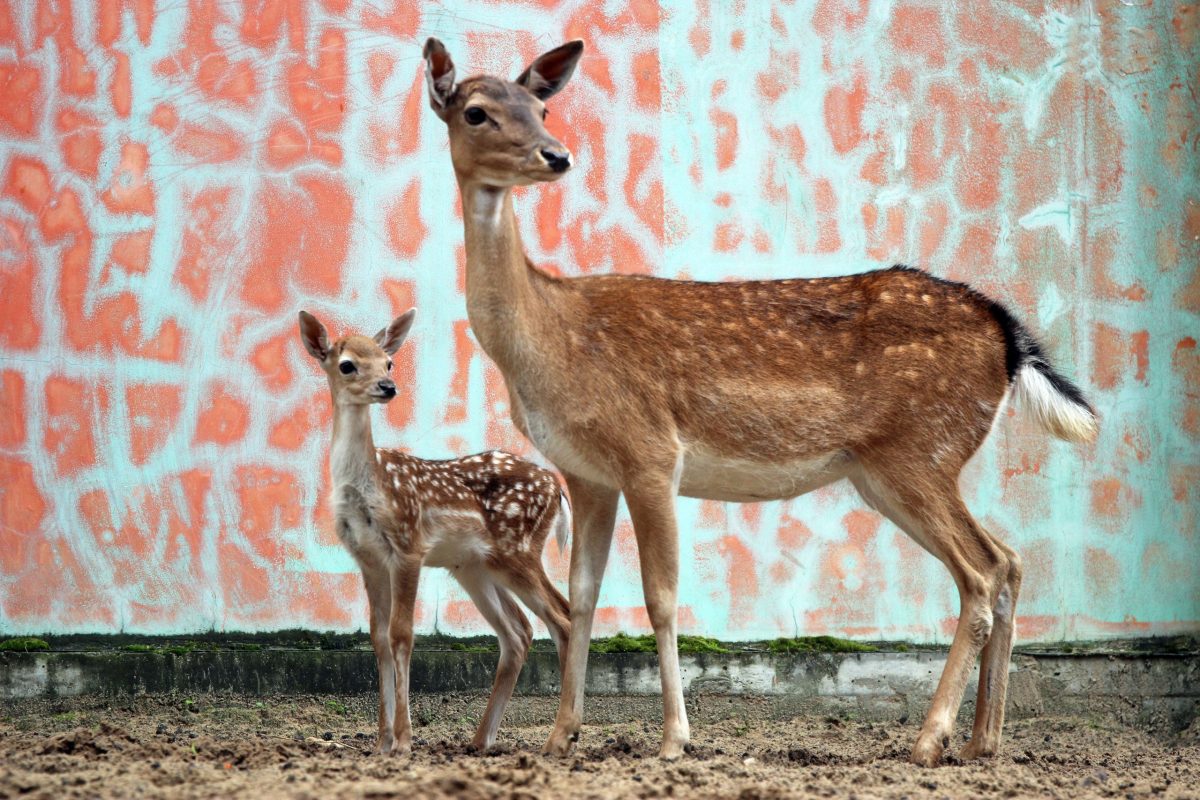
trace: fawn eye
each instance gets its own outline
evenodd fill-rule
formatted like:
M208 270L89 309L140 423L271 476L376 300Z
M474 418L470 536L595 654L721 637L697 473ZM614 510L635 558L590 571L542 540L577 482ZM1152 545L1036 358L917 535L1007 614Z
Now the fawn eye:
M389 359L386 366L386 370L390 372L394 363L390 360Z
M342 374L348 375L357 372L356 367L352 361L343 361L339 363L339 369Z
M481 108L476 106L466 108L463 116L469 125L476 126L484 122L487 118L486 112Z
M542 119L545 120L548 116L549 112L549 108L543 108L542 113Z

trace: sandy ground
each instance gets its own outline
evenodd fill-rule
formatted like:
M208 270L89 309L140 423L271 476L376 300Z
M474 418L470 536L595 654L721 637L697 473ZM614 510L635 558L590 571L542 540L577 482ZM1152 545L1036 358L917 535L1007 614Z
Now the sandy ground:
M735 797L745 799L782 797L1061 797L1200 797L1200 738L1193 733L1167 739L1097 720L1054 718L1010 722L1003 752L993 760L963 765L948 757L937 770L915 768L904 761L917 732L917 721L874 723L828 718L779 719L766 700L706 698L693 706L693 752L675 764L653 758L658 728L646 699L590 698L591 718L574 757L560 760L538 755L555 708L552 698L515 698L495 753L483 756L470 753L466 745L485 698L449 696L421 697L414 705L416 745L413 756L384 758L373 754L374 697L264 698L198 696L114 701L85 700L8 703L0 723L0 797L112 797L479 798Z

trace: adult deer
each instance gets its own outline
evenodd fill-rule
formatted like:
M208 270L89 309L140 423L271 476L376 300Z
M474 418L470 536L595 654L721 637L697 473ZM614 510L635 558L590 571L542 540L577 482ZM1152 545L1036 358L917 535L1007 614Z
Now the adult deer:
M708 283L614 275L561 279L546 275L526 258L514 215L511 187L559 179L571 165L571 153L544 128L545 102L566 85L584 48L573 41L539 56L515 81L480 75L456 83L453 60L439 40L429 39L424 49L430 105L447 126L465 223L467 311L476 337L505 377L514 424L562 471L567 482L576 518L570 569L571 629L556 725L544 749L556 755L568 752L580 729L586 662L597 595L608 557L619 493L625 495L638 546L646 608L658 643L664 711L663 758L679 757L690 737L676 653L678 541L673 501L676 494L741 503L790 498L842 478L849 478L867 503L884 514L948 567L961 595L960 619L932 705L911 754L914 763L933 766L946 748L971 667L981 656L977 713L964 758L993 754L1000 741L1021 567L1018 555L975 522L957 491L960 471L989 433L1010 390L1049 432L1078 442L1095 436L1096 416L1078 389L1052 369L1033 338L1002 306L965 286L902 267L837 278Z
M513 598L514 594L545 622L563 659L569 628L567 604L543 570L540 559L546 537L552 529L563 549L570 524L570 510L552 473L506 453L490 452L452 460L431 461L373 445L369 412L371 404L389 402L397 393L390 375L392 360L411 326L415 310L409 310L372 338L353 334L330 343L325 327L312 315L299 311L300 336L305 347L327 375L334 411L330 457L331 497L339 537L361 568L369 603L371 640L377 657L380 686L378 750L383 754L408 752L412 746L408 691L417 585L422 566L447 567L497 634L500 653L492 693L472 743L481 751L490 748L530 646L533 631Z

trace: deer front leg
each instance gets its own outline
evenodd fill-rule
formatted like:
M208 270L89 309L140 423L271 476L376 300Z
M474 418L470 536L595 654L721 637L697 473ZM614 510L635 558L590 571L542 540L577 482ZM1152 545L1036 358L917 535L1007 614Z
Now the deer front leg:
M369 620L371 641L376 656L380 695L378 719L378 750L382 755L390 753L394 743L393 725L396 701L396 684L395 665L389 634L392 596L390 573L381 565L359 561L369 602Z
M587 661L596 602L608 558L614 527L619 491L565 474L574 514L569 576L570 628L562 676L561 698L554 729L543 750L547 754L563 756L569 753L581 727Z
M409 706L409 672L413 641L413 628L416 597L421 564L420 559L410 556L402 559L391 569L391 612L388 629L391 649L395 666L395 681L394 686L395 706L392 725L395 737L392 754L405 754L411 751L411 720Z
M677 646L678 539L674 509L675 483L672 475L652 475L640 477L635 485L625 487L624 492L634 527L638 548L646 608L657 642L663 698L664 726L660 757L668 760L681 756L690 736L682 689Z

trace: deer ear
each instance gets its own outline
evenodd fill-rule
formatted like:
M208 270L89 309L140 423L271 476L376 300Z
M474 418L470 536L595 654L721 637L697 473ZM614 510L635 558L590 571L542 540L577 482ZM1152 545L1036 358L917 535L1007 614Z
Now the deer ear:
M302 309L299 313L299 323L301 338L306 349L317 361L324 361L330 351L330 346L326 330L322 323L313 316Z
M562 89L569 80L584 49L583 40L574 40L541 55L517 78L516 83L523 86L544 102Z
M423 52L426 64L426 79L429 91L430 105L437 115L445 121L448 103L455 90L455 68L449 53L439 40L431 37L426 41Z
M388 326L375 335L375 341L389 356L394 355L405 339L410 330L415 317L416 309L413 308L398 317Z

